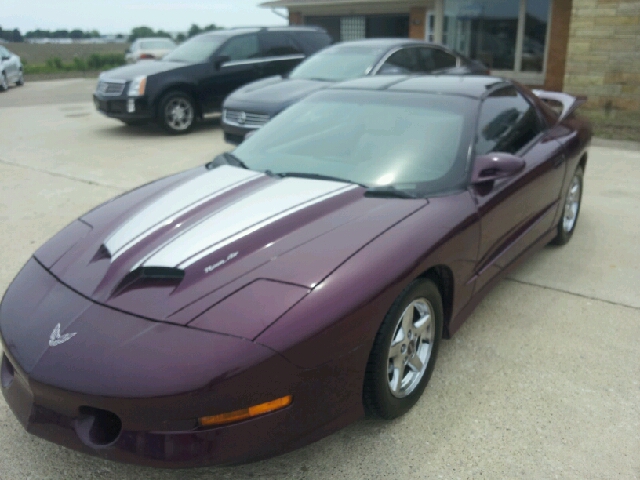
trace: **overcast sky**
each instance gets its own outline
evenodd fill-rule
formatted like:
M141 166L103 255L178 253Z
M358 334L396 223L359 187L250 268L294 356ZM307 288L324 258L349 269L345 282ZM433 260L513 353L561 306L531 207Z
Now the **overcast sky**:
M277 25L286 24L285 20L266 9L257 6L265 0L0 0L0 25L4 30L19 28L23 34L27 31L38 28L48 30L67 29L98 30L102 33L128 33L133 27L145 25L155 29L163 29L169 31L185 31L194 23L202 26L214 23L226 27L253 25Z

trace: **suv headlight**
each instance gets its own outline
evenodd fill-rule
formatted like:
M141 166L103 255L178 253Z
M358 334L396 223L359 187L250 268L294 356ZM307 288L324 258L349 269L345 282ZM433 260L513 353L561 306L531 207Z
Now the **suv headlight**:
M147 78L147 76L138 76L133 79L129 86L128 95L134 97L143 96L145 93Z

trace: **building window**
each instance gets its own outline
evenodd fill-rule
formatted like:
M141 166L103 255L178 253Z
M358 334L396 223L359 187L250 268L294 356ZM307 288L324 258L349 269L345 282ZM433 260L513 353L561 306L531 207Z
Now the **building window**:
M409 15L404 15L376 15L340 17L341 16L305 16L305 24L323 27L333 39L335 41L355 40L365 38L385 38L390 37L401 38L405 38L409 36Z
M361 39L366 37L366 20L364 16L355 16L351 17L341 17L340 25L341 39L343 41L356 40Z
M444 11L442 40L444 44L474 59L483 62L490 70L524 72L543 72L550 5L550 0L444 0Z
M545 48L548 28L549 10L550 9L549 0L527 0L526 5L525 25L524 32L521 67L522 71L539 72L544 72L544 64Z

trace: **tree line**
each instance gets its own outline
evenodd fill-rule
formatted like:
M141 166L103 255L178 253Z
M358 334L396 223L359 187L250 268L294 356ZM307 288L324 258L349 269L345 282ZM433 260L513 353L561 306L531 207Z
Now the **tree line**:
M45 38L60 39L81 39L98 38L102 35L97 30L85 31L79 29L69 30L60 29L54 31L38 29L26 32L23 36L19 29L5 30L0 26L0 39L11 42L22 42L28 39L41 39ZM129 35L118 34L116 38L126 38L131 42L139 38L158 37L174 38L174 35L161 29L157 31L147 26L140 26L132 29ZM197 24L193 24L186 32L175 35L175 40L181 42L198 34L210 31L218 30L222 28L212 24L201 27Z

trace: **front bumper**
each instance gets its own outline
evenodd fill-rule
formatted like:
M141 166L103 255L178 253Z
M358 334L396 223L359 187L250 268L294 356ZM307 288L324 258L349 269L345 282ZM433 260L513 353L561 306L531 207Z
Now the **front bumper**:
M95 304L60 283L34 260L30 260L8 289L0 308L0 389L11 410L27 431L44 439L78 451L111 460L143 465L175 468L242 463L280 454L318 439L354 421L364 414L361 401L362 378L363 352L357 350L316 369L306 370L295 366L273 351L249 341L174 325L156 324ZM284 409L245 421L213 428L198 428L197 418L237 410L285 396L293 395L293 403ZM62 332L70 328L76 335L67 344L46 348L54 324L62 324Z
M233 145L237 145L241 144L245 140L246 135L256 130L255 128L250 128L233 125L226 123L223 117L222 122L222 126L224 133L224 138L226 142Z
M94 93L93 100L97 111L111 118L123 120L150 120L154 118L154 114L153 110L149 105L146 97L129 97L125 95L119 96L104 96Z

